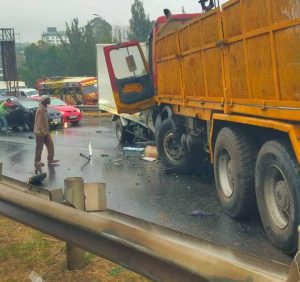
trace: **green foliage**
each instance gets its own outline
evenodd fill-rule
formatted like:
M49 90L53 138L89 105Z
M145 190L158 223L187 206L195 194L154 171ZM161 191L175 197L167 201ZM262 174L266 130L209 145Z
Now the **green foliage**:
M84 27L80 27L79 24L78 19L74 19L70 27L66 22L66 34L68 41L63 43L61 47L64 61L66 66L66 75L73 76L82 76L87 75L96 76L96 46L95 48L96 41L94 37L92 28L90 24L88 24Z
M91 20L89 24L91 26L96 43L112 43L112 25L105 21L102 17L98 16L97 17Z
M66 23L66 34L67 40L63 41L61 45L55 46L42 41L40 41L25 48L24 54L25 56L25 61L18 70L19 78L20 80L24 80L29 87L34 87L37 79L45 77L58 76L96 76L96 43L111 42L111 26L108 22L103 21L100 26L90 23L84 26L80 27L78 19L74 19L70 24ZM97 36L104 42L96 40ZM110 41L106 41L108 37ZM98 20L96 17L96 24Z
M116 267L113 267L109 272L110 275L114 277L116 277L120 275L124 270L124 268L120 266Z
M147 40L147 39L151 31L152 25L149 18L149 15L146 16L142 1L138 0L134 0L134 2L131 7L131 11L132 15L131 19L129 20L130 24L130 27L128 35L128 39L131 40L136 40L142 42L148 41Z
M26 81L28 86L34 86L37 78L58 75L63 75L65 70L64 63L62 59L61 54L58 47L49 44L43 41L40 41L36 44L32 44L26 48L24 52L25 56L25 63L20 67L18 71L19 75L19 79Z
M94 260L95 260L96 257L97 256L89 252L85 252L85 257L84 258L86 263L88 264Z

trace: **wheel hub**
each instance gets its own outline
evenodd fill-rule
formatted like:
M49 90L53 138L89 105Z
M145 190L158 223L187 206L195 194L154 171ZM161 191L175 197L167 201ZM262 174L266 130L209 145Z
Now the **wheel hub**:
M264 184L264 193L267 206L273 222L278 228L282 229L286 228L289 222L291 215L291 204L292 206L288 184L281 169L275 165L271 165L266 171L266 174Z
M289 209L289 202L288 187L286 182L284 181L278 181L275 186L275 197L276 203L281 210L284 211L288 211Z
M167 153L171 159L176 160L181 159L183 155L183 151L179 143L177 142L176 141L175 136L173 132L171 132L165 136L164 145Z
M227 150L224 150L220 155L218 161L219 162L218 166L219 172L218 171L220 184L222 190L226 197L230 197L233 195L234 187L234 164L232 159Z

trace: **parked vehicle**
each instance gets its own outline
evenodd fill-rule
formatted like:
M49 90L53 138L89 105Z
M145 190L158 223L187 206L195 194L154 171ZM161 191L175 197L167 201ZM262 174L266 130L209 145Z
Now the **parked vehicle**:
M71 105L67 105L66 103L61 100L57 98L51 97L51 104L49 105L48 106L49 109L54 109L60 112L62 116L64 124L68 122L74 125L79 123L82 117L82 115L81 111L77 108Z
M32 88L20 88L19 90L20 96L18 97L22 98L22 97L26 98L39 97L39 95L36 89Z
M300 27L300 13L296 1L285 0L279 1L262 0L258 2L253 0L242 1L238 0L224 3L221 8L217 8L196 17L187 17L184 25L181 20L171 15L167 22L158 30L154 29L150 37L149 67L138 42L129 42L103 48L114 97L118 113L134 113L144 111L144 119L149 129L154 131L159 157L167 168L183 172L188 171L208 156L213 164L217 191L220 202L227 214L234 219L250 216L257 205L264 228L271 241L284 252L290 254L297 250L298 233L297 228L300 223L300 109L299 95L300 91L299 53L300 43L298 31Z
M69 105L97 105L98 101L97 84L97 79L94 77L54 77L43 80L42 79L37 81L37 86L39 90L40 95L46 94L54 97L59 98L65 102Z
M28 98L39 97L39 95L36 89L32 88L21 88L17 91L7 91L3 94L6 96L12 96L18 98Z
M8 113L6 117L8 122L8 126L13 129L17 129L19 127L25 128L27 130L33 131L34 127L35 112L39 105L40 102L29 99L23 98L19 99L15 98L11 98L12 100L13 106L7 109ZM48 109L48 118L50 127L55 127L62 126L63 122L62 116L60 112L54 109ZM1 104L3 101L0 100Z

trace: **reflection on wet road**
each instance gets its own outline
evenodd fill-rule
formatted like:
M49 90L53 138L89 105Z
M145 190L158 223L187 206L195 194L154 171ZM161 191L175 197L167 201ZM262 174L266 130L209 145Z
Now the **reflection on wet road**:
M218 202L213 183L205 183L199 174L189 175L165 174L159 162L146 162L137 154L124 154L122 148L117 144L113 125L107 118L102 120L86 118L80 126L53 131L52 135L55 146L55 158L60 160L60 166L45 167L48 176L44 183L45 187L52 189L56 187L63 187L65 177L78 176L83 177L85 182L105 182L107 187L107 198L108 208L168 227L254 255L286 263L290 263L290 258L282 254L272 247L263 230L256 212L253 212L253 218L246 222L232 220L225 215ZM0 134L0 162L3 162L3 174L26 182L33 172L33 162L35 141L31 132L14 132ZM93 156L90 162L83 158L79 154L89 155L88 146L91 141ZM193 211L200 211L200 216L190 216ZM44 149L42 159L46 162L46 149Z

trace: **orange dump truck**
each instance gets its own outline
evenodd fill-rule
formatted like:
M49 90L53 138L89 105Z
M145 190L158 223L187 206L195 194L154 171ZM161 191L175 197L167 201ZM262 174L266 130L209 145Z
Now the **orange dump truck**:
M300 9L299 0L231 0L219 7L199 15L171 15L164 21L158 20L150 37L149 66L137 42L129 42L104 48L104 54L117 108L119 113L129 113L142 112L150 130L154 133L160 159L167 168L185 172L209 159L213 163L216 187L220 202L229 216L233 218L240 218L249 216L257 206L266 232L273 243L286 253L294 253L297 248L297 228L300 222L300 22Z

